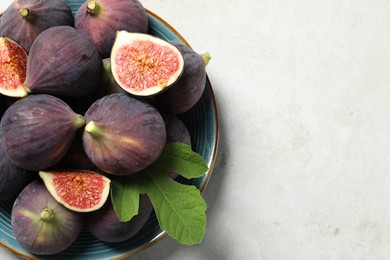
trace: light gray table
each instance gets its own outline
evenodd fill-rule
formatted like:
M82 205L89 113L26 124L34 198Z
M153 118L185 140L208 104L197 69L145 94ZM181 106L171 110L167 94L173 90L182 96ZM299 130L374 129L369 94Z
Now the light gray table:
M214 260L261 259L390 259L390 253L390 6L387 1L335 1L288 0L264 1L217 1L213 0L183 1L174 0L154 1L143 1L145 7L159 15L179 31L198 52L210 51L212 58L207 68L218 102L220 125L220 143L218 159L212 177L204 195L209 207L207 232L202 244L190 247L177 244L174 240L167 238L131 259L189 260L206 259ZM17 259L9 253L0 248L0 259Z

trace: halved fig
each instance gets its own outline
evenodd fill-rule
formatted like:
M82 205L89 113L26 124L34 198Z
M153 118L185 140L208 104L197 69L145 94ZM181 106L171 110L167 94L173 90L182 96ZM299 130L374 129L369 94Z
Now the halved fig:
M40 171L39 174L44 182L46 187L55 200L69 209L78 212L89 212L94 211L102 207L108 198L110 187L110 179L94 171L82 170L57 170L49 172Z
M148 19L147 14L140 1L136 0L87 0L80 7L75 15L75 27L87 35L91 40L97 49L102 58L108 58L115 39L116 32L122 30L141 33L147 33L148 27Z
M145 101L137 99L127 94L121 93L106 96L96 101L89 109L84 116L86 120L86 124L83 135L83 144L85 152L94 164L100 169L107 173L118 175L126 175L135 173L145 168L155 161L160 155L164 147L166 139L166 132L164 122L160 113L151 105Z
M6 9L2 15L1 22L1 35L9 37L17 41L28 53L33 42L40 33L51 27L62 25L74 26L74 19L70 8L66 0L14 0L12 4Z
M15 200L12 208L11 217L12 229L16 239L23 248L34 254L43 255L53 255L61 252L68 248L76 239L81 231L84 223L82 214L77 212L72 211L59 204L51 195L46 188L42 181L36 180L25 187Z
M6 152L12 162L18 167L34 171L45 169L52 166L60 160L67 151L78 129L82 127L85 123L83 116L75 113L65 102L53 96L44 94L35 94L18 100L7 109L1 120L0 127L0 138Z
M184 60L179 50L174 46L166 41L148 34L134 33L123 31L118 31L111 53L111 68L114 79L124 90L131 94L138 96L152 96L164 90L174 83L181 75L184 65Z
M27 54L23 48L15 41L8 37L0 37L0 93L7 96L16 97L21 97L25 95L25 91L23 86L26 76L27 58Z

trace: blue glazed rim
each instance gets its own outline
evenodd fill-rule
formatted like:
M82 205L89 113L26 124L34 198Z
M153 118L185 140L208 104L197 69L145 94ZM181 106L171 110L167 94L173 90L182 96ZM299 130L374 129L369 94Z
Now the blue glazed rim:
M71 247L59 254L52 256L39 256L29 253L20 246L13 236L10 220L10 214L12 206L12 202L6 201L0 201L0 246L16 255L25 259L84 259L121 259L135 255L147 249L167 236L166 232L160 229L156 217L152 215L141 231L132 239L126 242L118 243L103 243L93 238L85 227L79 237ZM193 109L179 116L186 125L190 132L192 137L192 146L195 151L202 155L207 162L209 169L203 177L192 180L186 183L194 185L202 192L206 187L211 176L217 155L219 136L218 113L216 99L208 76L205 89L201 99ZM149 21L149 33L164 39L174 41L178 41L190 46L188 42L169 24L157 15L147 9ZM73 0L67 0L74 13L77 10L81 1Z

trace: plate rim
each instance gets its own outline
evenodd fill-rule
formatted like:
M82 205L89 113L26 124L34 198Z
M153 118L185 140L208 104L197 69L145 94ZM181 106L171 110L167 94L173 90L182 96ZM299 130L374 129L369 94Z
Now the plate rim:
M206 83L209 87L210 96L212 100L213 111L215 120L214 122L215 136L212 152L211 161L210 159L208 170L205 174L205 178L202 184L199 189L202 194L208 184L212 174L216 161L219 143L219 125L218 108L214 92L211 83L206 72ZM162 232L155 237L155 238L141 246L127 253L117 256L109 259L111 260L120 260L132 256L134 256L144 251L163 239L168 235L166 231L162 231ZM154 18L164 25L168 29L181 41L187 46L191 47L185 38L173 27L167 22L158 15L147 8L145 8L147 14ZM5 249L15 255L24 259L39 260L37 257L23 253L10 246L6 245L0 240L0 247ZM2 12L0 12L0 17L2 16Z

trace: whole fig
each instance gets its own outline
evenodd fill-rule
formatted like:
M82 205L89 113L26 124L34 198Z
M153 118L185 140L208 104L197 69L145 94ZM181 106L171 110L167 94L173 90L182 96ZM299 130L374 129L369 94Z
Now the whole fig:
M21 99L12 104L7 110L3 116L0 123L0 139L7 155L14 164L18 167L33 171L45 169L52 166L61 159L68 149L78 129L82 127L85 123L84 118L80 115L74 113L68 105L60 99L50 95L42 94L36 94Z
M1 22L1 35L9 37L18 42L28 53L33 42L40 33L51 27L62 25L74 26L74 19L70 8L66 0L14 0L10 6L6 9L2 15Z
M60 97L79 97L87 95L98 89L101 82L103 67L102 61L96 49L87 37L74 28L69 26L56 26L46 30L39 35L34 42L28 55L26 79L23 85L28 93L34 93L49 94Z
M145 10L140 1L136 0L88 0L80 6L75 16L75 27L87 35L96 47L102 58L108 58L110 55L111 49L113 45L117 31L124 30L131 32L147 33L148 27L148 18Z
M97 167L106 172L111 174L122 175L133 174L145 168L155 161L160 155L164 147L166 139L166 132L163 118L159 112L151 105L145 101L137 99L129 95L121 93L106 96L96 101L88 110L84 116L86 121L83 136L83 145L86 153L91 160Z
M110 199L107 200L104 206L100 209L91 213L89 212L87 225L90 232L97 238L102 241L107 242L122 242L131 238L140 231L147 221L153 209L152 203L147 195L144 194L140 196L140 201L138 214L129 221L125 222L120 221L115 211L112 203Z
M188 111L199 101L204 91L207 77L205 68L211 58L208 52L202 55L197 53L191 48L179 42L170 42L179 49L184 59L184 70L181 76L171 87L152 98L152 102L157 108L168 113L175 114L180 114Z
M41 181L34 181L25 187L16 199L12 207L11 218L12 228L16 239L23 248L34 254L43 255L52 255L63 251L71 245L75 241L81 230L83 225L83 218L81 214L77 212L69 210L57 202L51 195Z

